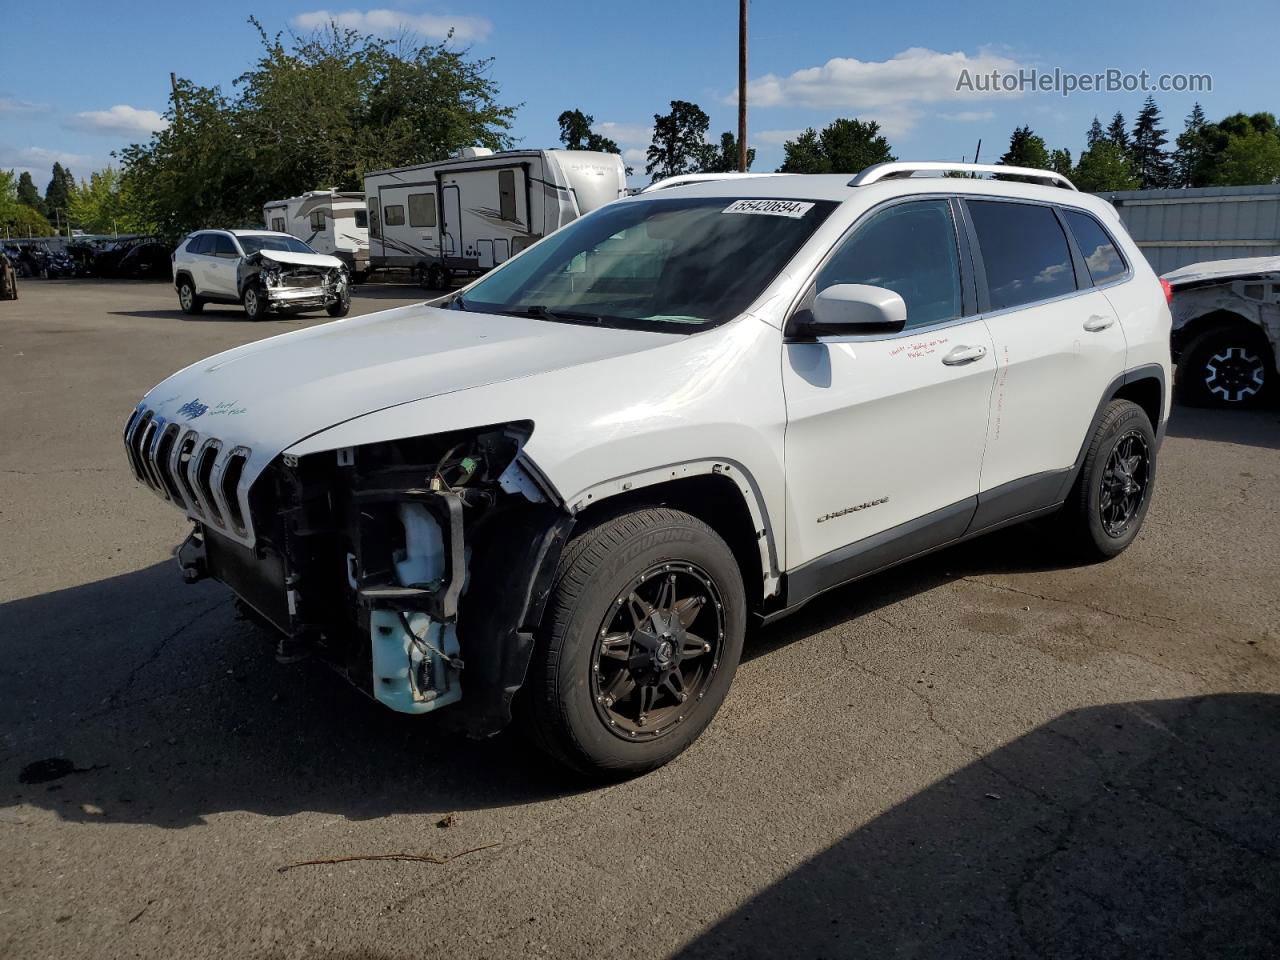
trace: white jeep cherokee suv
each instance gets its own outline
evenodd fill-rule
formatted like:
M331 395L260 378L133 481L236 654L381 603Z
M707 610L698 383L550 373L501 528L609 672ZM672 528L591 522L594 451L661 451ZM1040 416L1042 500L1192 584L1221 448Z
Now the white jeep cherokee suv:
M257 321L274 312L296 312L323 307L331 317L344 317L350 309L350 288L346 265L336 257L316 253L304 242L286 233L257 230L201 230L190 234L173 254L173 278L182 311L188 314L199 314L207 302L242 304L248 319Z
M710 722L733 680L749 618L772 621L822 593L916 556L1025 519L1054 516L1063 536L1083 558L1111 558L1135 539L1151 500L1159 445L1170 404L1170 314L1165 292L1111 207L1046 171L969 167L1040 182L909 176L941 165L892 163L848 176L786 176L704 182L616 201L564 227L461 291L439 300L297 331L233 349L180 371L150 391L129 418L123 436L136 478L195 522L178 555L186 580L217 577L277 633L280 656L319 654L389 709L418 714L436 711L473 735L493 734L515 717L553 756L582 771L616 775L653 769L684 750Z

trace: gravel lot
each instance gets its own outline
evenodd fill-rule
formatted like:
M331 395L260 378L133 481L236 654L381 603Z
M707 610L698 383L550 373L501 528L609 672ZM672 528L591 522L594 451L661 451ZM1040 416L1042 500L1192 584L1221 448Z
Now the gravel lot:
M426 722L387 713L317 664L278 666L260 633L236 619L229 593L214 582L184 587L170 555L187 525L131 479L118 439L124 417L143 392L174 369L224 348L327 317L249 323L231 307L184 319L167 284L23 281L20 301L0 304L0 957L648 957L1112 957L1275 956L1280 927L1280 414L1176 410L1163 452L1157 494L1143 534L1124 556L1103 566L1063 567L1045 553L1039 532L1021 528L953 549L838 592L753 637L726 706L705 737L673 765L637 781L599 790L568 780L512 735L477 744L444 739ZM356 313L421 299L414 287L360 287ZM301 861L403 852L441 862L348 862L283 868ZM34 784L20 772L45 758L69 759L75 771Z

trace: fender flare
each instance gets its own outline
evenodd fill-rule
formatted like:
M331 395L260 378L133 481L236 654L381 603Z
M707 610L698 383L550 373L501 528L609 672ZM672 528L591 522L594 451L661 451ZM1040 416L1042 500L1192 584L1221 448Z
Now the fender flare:
M575 516L586 508L621 494L695 476L721 476L734 483L751 518L760 556L763 596L770 597L778 594L781 588L781 574L776 533L762 492L752 473L738 461L728 458L710 458L674 463L618 476L592 485L565 499L566 509Z

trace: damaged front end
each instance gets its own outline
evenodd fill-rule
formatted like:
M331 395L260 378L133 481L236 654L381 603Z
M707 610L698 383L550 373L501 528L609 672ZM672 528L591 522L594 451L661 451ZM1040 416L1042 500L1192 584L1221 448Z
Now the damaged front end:
M178 554L188 582L211 576L230 586L255 615L278 632L278 654L287 659L312 653L323 657L361 689L394 711L419 714L449 706L454 725L477 737L495 733L509 721L512 700L523 681L550 580L573 520L521 451L533 426L517 423L374 444L296 457L281 454L253 483L246 496L254 535L251 547L212 523L200 521Z
M240 289L244 290L251 284L257 283L263 293L269 310L277 311L335 307L350 302L350 282L346 267L336 260L332 266L281 261L266 250L246 256L240 263Z

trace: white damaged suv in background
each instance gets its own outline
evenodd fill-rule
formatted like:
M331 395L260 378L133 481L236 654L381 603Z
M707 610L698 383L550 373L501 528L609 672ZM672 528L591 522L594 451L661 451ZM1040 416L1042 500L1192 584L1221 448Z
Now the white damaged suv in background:
M185 314L199 314L206 303L242 304L248 319L257 321L273 313L291 313L323 308L333 318L347 315L351 300L350 283L346 264L337 257L316 253L304 242L286 233L258 230L201 230L189 235L173 254L173 279L181 308Z
M186 580L219 579L275 634L281 658L317 654L391 710L434 714L473 735L492 735L513 719L555 757L581 771L616 776L651 769L679 754L707 725L728 693L749 620L772 621L826 591L938 548L1030 518L1051 518L1063 541L1085 560L1112 557L1134 540L1150 503L1170 400L1170 314L1166 294L1108 203L1080 193L1057 174L1006 167L964 167L1038 182L911 176L954 169L946 165L891 163L848 176L786 176L705 182L619 200L571 223L459 292L438 301L313 327L236 348L185 368L151 390L128 418L123 438L136 478L195 523L178 556Z

